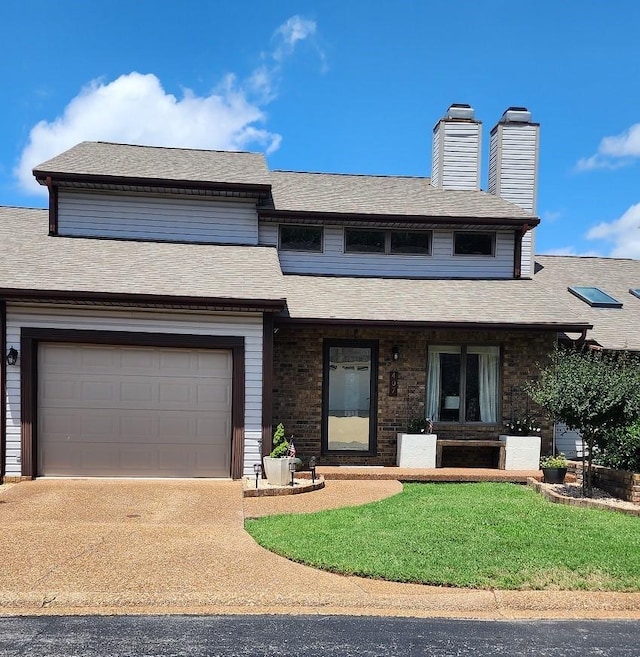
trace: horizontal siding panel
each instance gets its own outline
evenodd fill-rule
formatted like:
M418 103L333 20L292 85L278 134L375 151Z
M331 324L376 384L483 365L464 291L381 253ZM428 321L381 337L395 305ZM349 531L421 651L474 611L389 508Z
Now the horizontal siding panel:
M442 277L461 278L482 277L511 278L513 274L513 259L514 239L512 231L497 232L495 257L461 256L453 256L453 231L433 231L432 256L413 256L343 253L343 231L341 227L326 226L324 232L324 249L323 253L279 251L279 256L282 269L285 273L355 276L365 276L433 278ZM277 225L261 227L261 234L265 240L273 240L273 235L277 233Z
M246 201L211 199L180 199L130 196L126 195L81 193L62 190L59 196L58 230L60 235L95 237L114 237L132 239L154 239L187 242L202 242L232 244L258 244L258 224L255 203Z
M21 327L81 330L103 330L223 336L243 336L245 340L245 473L253 472L253 461L247 455L249 435L254 442L261 437L262 421L262 317L255 316L183 314L179 315L165 312L150 312L57 307L46 309L10 304L7 310L7 344L19 345ZM20 381L20 368L7 366L7 408L6 475L15 476L20 475L20 420L21 416Z

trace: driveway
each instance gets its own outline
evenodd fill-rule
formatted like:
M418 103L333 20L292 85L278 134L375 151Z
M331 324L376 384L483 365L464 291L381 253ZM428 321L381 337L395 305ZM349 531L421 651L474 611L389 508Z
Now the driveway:
M348 613L421 616L512 617L602 616L639 617L640 595L562 592L503 592L460 590L384 582L321 572L283 559L259 547L243 529L244 509L240 482L203 480L69 480L41 479L16 485L0 492L0 613ZM398 482L329 482L325 491L281 498L276 509L271 498L263 498L267 512L311 510L325 506L340 506L378 499L401 490ZM260 515L259 500L251 500L247 507L249 515Z

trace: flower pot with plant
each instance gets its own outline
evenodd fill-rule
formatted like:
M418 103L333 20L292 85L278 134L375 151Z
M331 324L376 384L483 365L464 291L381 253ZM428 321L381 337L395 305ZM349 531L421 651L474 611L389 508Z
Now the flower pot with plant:
M540 457L541 445L541 428L535 419L529 415L524 416L510 420L504 423L505 429L505 434L500 435L499 439L505 444L505 461L504 466L505 470L537 470Z
M560 484L564 483L567 471L568 462L563 452L556 455L552 455L542 458L540 462L540 467L543 472L543 478L545 483Z
M397 433L397 463L398 467L415 468L436 468L436 442L437 436L433 432L433 421L428 418L421 417L410 420L407 425L407 433Z
M269 456L263 457L265 475L269 484L276 486L285 486L291 483L291 477L290 464L296 462L295 451L292 452L292 443L285 438L285 431L284 426L281 422L277 427L273 435L273 448Z

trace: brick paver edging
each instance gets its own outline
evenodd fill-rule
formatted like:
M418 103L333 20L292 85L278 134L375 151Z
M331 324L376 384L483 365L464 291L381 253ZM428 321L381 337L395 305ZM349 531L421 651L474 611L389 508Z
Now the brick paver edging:
M574 498L561 495L544 487L542 483L532 478L528 478L527 484L551 502L556 503L586 508L591 508L604 509L612 511L620 512L633 516L640 517L640 509L630 509L612 506L599 500L580 498Z

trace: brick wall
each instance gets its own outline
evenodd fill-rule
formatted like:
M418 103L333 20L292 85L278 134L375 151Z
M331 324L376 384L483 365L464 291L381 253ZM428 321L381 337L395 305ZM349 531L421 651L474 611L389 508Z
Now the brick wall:
M320 459L321 464L368 465L394 465L396 458L396 434L406 430L408 419L425 416L426 369L428 344L454 343L480 345L500 345L502 354L501 403L502 421L528 410L539 419L542 426L543 452L550 451L552 427L526 399L522 385L536 376L536 362L542 361L551 350L555 339L554 332L433 330L325 328L281 326L274 340L274 384L273 417L274 425L283 421L288 436L293 435L298 453L305 460L313 455L320 456L321 446L323 339L358 339L377 340L379 345L377 430L377 456L349 455L325 456ZM442 438L496 438L503 432L501 423L489 426L436 423L435 432ZM475 449L466 453L467 466L476 465L482 467L493 462L491 451ZM396 397L389 395L389 377L395 369L398 373L398 392ZM399 359L393 362L391 349L398 346Z
M635 473L611 469L603 466L593 465L593 485L608 492L616 498L640 504L640 473ZM578 482L582 482L582 472L583 470L581 461L569 461L569 471L575 473Z

